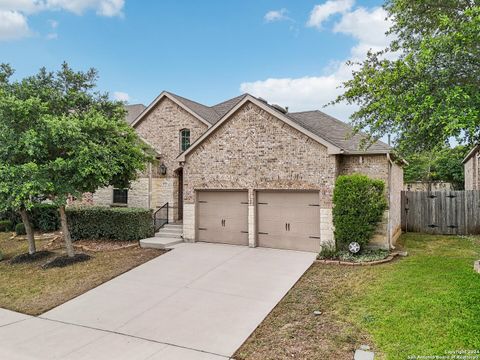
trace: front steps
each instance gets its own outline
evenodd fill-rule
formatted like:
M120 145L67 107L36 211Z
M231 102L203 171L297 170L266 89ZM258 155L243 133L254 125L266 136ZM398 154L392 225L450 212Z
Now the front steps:
M183 224L167 224L157 232L154 237L140 240L140 246L143 248L147 248L166 249L176 244L183 242Z

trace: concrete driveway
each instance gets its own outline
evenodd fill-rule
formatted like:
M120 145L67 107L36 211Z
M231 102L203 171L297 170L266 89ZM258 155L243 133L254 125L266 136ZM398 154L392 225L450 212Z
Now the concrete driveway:
M224 359L230 357L246 339L313 262L316 254L303 252L202 243L178 245L171 251L112 280L36 318L25 317L7 324L16 316L4 315L3 325L0 313L0 349L15 350L15 354L22 355L21 349L50 347L56 349L58 358L73 359L107 359L113 356L117 359ZM32 353L32 359L54 359L56 354L48 353L43 358L38 351ZM14 357L14 359L28 359L28 357ZM15 347L11 344L15 338Z

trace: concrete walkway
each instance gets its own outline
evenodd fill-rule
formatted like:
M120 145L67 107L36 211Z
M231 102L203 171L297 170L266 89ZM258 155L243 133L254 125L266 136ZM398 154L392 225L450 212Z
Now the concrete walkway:
M229 358L246 339L313 262L316 254L303 252L202 243L178 245L171 251L108 282L36 318L5 311L0 312L0 348L4 357L10 359L131 359L168 360L173 359L216 360Z

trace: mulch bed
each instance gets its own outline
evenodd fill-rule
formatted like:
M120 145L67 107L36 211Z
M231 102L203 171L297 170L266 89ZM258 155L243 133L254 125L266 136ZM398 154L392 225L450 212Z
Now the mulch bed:
M26 253L18 255L12 258L10 261L11 264L19 264L36 262L37 261L48 257L53 254L53 252L47 251L37 251L36 253L32 254Z
M408 256L404 253L400 252L394 252L387 256L386 258L378 260L372 261L357 262L349 261L334 260L326 259L317 259L316 262L320 263L338 265L361 266L369 266L382 264L390 262L398 256Z
M48 269L53 268L64 267L77 263L87 261L91 259L91 256L83 253L78 253L73 257L69 257L68 255L64 255L57 257L43 265L42 266L43 269Z
M126 249L135 247L139 247L138 242L134 241L127 241L105 240L79 240L74 242L74 247L83 251L94 252L112 251Z

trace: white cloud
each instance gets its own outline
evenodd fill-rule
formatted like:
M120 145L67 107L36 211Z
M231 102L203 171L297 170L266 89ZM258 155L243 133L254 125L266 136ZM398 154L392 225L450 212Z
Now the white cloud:
M78 15L82 15L85 11L90 10L95 10L98 15L110 17L117 16L121 16L124 14L122 12L124 4L124 0L47 0L43 2L43 3L47 9L51 9L64 10L71 12Z
M324 105L333 100L343 92L341 87L343 82L351 78L352 68L346 65L346 59L333 59L329 65L322 74L306 76L299 78L272 78L250 82L245 82L240 85L241 91L265 98L271 103L277 103L283 106L287 106L293 111L319 109L337 117L342 120L347 121L350 116L357 108L346 104L338 104L322 109ZM386 14L384 10L380 8L367 9L357 8L357 9L343 12L341 19L333 25L332 31L350 36L357 40L357 44L351 48L348 60L359 61L364 60L369 49L378 50L382 49L390 43L385 34L391 23L385 20ZM323 21L317 13L317 20L320 28ZM312 12L312 14L322 5L317 5ZM329 0L324 5L331 4L333 0ZM343 2L345 8L347 2Z
M28 16L32 14L47 11L67 11L75 14L80 15L89 10L95 11L97 15L108 17L123 16L123 8L126 0L0 0L0 41L21 38L27 36L30 32L28 25ZM58 26L58 21L50 20L50 25L53 30ZM50 34L45 37L49 38Z
M321 28L323 23L330 17L335 14L344 13L351 9L354 4L354 0L329 0L324 3L319 5L316 5L311 12L309 19L306 26Z
M54 40L58 38L58 33L50 33L46 35L46 38L49 40Z
M16 11L8 11L0 10L0 41L5 40L12 40L21 38L29 35L30 33L26 17L20 13Z
M359 8L354 11L344 14L339 22L334 25L333 31L336 33L341 33L349 35L360 41L351 51L354 58L363 58L369 49L376 51L380 50L389 45L391 38L387 37L385 34L392 24L391 20L386 20L387 14L383 8L375 8L370 11L364 8Z
M284 8L283 8L279 10L272 10L266 13L263 19L267 22L273 22L285 20L289 20L289 18L287 15L288 11Z
M52 29L56 29L57 28L59 24L58 21L54 20L49 20L48 22L49 24Z
M116 91L118 92L114 92L113 95L114 99L118 101L127 102L129 101L130 97L128 93L124 92Z

